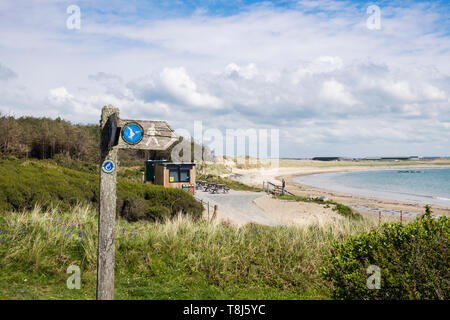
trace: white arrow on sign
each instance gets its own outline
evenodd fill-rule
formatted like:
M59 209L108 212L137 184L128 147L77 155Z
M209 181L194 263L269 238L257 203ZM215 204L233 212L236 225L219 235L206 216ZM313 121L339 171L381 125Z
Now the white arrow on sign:
M139 143L133 144L129 144L125 142L121 137L119 140L118 147L124 149L156 150L165 150L178 140L178 137L175 132L168 124L166 121L135 120L120 119L119 123L118 125L123 129L127 123L132 123L130 122L138 123L142 128L144 132L143 137Z

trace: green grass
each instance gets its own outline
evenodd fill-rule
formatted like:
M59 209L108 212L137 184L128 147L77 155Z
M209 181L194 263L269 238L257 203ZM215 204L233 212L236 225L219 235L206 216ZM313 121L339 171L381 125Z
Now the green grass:
M37 203L47 209L57 205L62 209L67 210L81 202L97 205L99 196L99 181L98 166L94 174L91 166L87 165L80 171L61 166L52 161L23 160L8 158L10 159L0 159L0 210L7 211L27 209L32 209ZM189 194L180 189L168 189L164 187L134 182L123 178L117 178L118 215L127 216L133 219L142 218L148 218L151 212L161 211L162 206L173 214L181 212L195 216L201 215L202 206Z
M197 176L197 180L198 180L217 183L219 184L223 184L231 189L239 191L247 191L258 192L262 191L262 188L253 187L232 179L218 176L209 174L210 175L199 175Z
M218 224L194 220L181 216L164 224L142 221L133 224L118 218L116 229L115 299L327 299L331 297L330 285L320 276L319 268L326 262L334 240L344 240L352 236L375 228L374 224L367 220L356 221L347 219L332 225L315 225L300 227L268 227L257 225L249 225L239 228L224 224ZM97 221L94 209L79 205L67 211L58 209L42 210L38 207L30 211L18 212L3 212L0 217L0 299L95 299L96 277ZM66 272L69 265L78 265L81 270L81 290L67 290L66 281L69 276Z
M230 169L223 164L221 163L209 163L201 162L196 165L196 169L197 175L201 175L205 176L208 175L212 175L219 176L223 174L227 174L231 173Z
M336 202L332 200L327 200L323 201L318 198L309 198L305 196L295 195L283 195L279 196L273 196L278 199L295 201L302 202L311 202L328 206L332 207L332 209L341 215L348 218L357 219L362 219L361 214L355 211L350 207Z

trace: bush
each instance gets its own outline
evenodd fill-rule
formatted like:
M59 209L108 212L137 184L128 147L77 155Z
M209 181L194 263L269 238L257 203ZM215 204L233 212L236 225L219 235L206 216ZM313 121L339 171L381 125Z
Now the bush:
M91 203L97 208L99 197L99 187L98 166L95 173L89 173L90 169L86 166L79 171L56 165L53 160L37 161L37 160L0 159L0 210L7 211L13 210L18 211L32 209L37 203L45 209L58 205L62 210L68 210L79 203ZM117 215L132 221L136 221L140 219L153 220L163 220L170 216L174 216L179 213L190 216L197 220L201 215L204 208L191 195L180 189L169 189L159 186L133 182L126 179L117 178Z
M139 198L129 198L125 199L119 198L117 201L116 211L118 216L124 217L129 221L135 221L142 220L146 218L146 213L148 209L148 205L146 201Z
M171 218L172 216L169 208L159 205L155 206L153 206L148 209L147 214L148 219L155 221L164 222L165 222Z
M329 261L329 266L322 268L322 274L325 279L332 282L334 297L340 299L449 299L450 295L449 281L450 277L449 243L450 229L450 222L448 217L433 218L427 208L427 213L409 224L392 223L383 225L380 231L376 230L352 238L342 243L335 243ZM367 286L367 280L371 272L367 274L367 268L371 265L379 266L381 273L381 288L369 290Z
M362 220L362 215L358 212L354 211L351 207L338 203L332 200L323 200L319 198L310 198L305 196L297 195L283 195L278 195L273 197L284 200L293 200L299 202L310 202L319 204L332 205L332 210L345 217L358 220Z

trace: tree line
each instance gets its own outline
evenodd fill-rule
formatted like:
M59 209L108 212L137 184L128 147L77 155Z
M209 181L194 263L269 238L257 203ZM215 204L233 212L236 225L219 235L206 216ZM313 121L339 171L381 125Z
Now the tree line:
M73 159L92 162L93 161L98 161L99 157L98 145L99 145L99 125L75 125L68 121L59 118L53 119L47 118L25 117L15 118L12 116L0 115L0 152L5 155L11 155L21 158L26 158L49 159L57 155L62 155Z
M40 118L28 116L16 118L12 116L0 114L0 153L3 155L10 155L20 158L53 159L56 156L61 156L76 160L84 161L92 163L98 163L100 156L99 150L100 136L100 126L93 124L73 124L69 121L60 118L52 119L44 117ZM170 159L170 155L173 148L179 143L188 144L189 142L180 137L178 142L165 151L141 150L119 150L121 162L137 163L149 159L157 160L164 159ZM197 142L191 141L191 160L194 161L194 145ZM203 145L200 149L211 157L211 152Z

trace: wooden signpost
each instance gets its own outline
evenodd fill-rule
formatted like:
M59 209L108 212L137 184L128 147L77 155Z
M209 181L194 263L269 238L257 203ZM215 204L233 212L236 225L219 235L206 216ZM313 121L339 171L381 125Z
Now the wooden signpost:
M118 149L164 150L170 147L178 138L173 129L164 121L130 120L121 120L119 116L119 109L110 105L103 107L100 121L101 129L101 140L100 144L101 152L101 158L99 198L98 243L97 272L97 300L112 300L114 297L114 256L115 252L114 237L116 209L116 184L118 160Z

